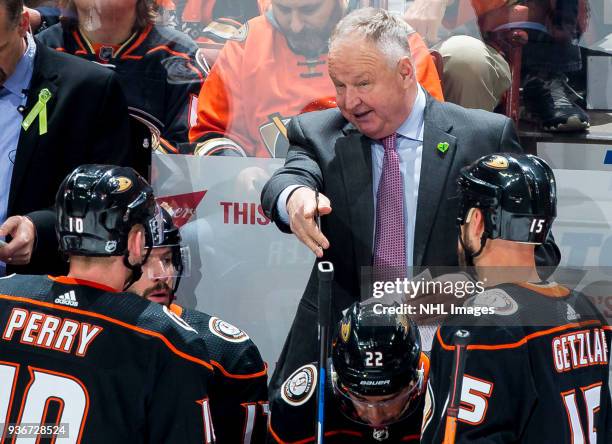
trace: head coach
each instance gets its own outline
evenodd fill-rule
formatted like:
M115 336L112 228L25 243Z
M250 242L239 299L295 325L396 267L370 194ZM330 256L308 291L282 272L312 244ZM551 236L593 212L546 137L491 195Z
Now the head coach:
M335 86L338 108L304 114L291 120L288 134L291 145L284 166L273 175L262 191L262 204L267 214L283 232L292 232L320 258L333 262L335 268L333 316L338 320L341 311L359 298L362 267L372 266L405 271L412 266L457 266L456 244L457 230L454 222L458 207L455 185L460 169L486 154L502 151L520 152L521 148L512 122L506 117L479 110L470 110L431 98L416 81L415 70L407 44L410 27L400 18L384 10L365 8L353 12L340 21L330 39L329 74ZM271 382L270 391L276 390L293 369L317 359L317 273L312 272ZM560 255L553 238L537 249L538 264L557 265ZM321 231L316 227L315 216L321 214Z

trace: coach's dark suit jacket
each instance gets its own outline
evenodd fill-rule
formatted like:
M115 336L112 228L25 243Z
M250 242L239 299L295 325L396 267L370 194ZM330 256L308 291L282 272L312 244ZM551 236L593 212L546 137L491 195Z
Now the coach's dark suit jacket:
M276 203L281 192L289 185L301 184L320 191L330 199L333 213L321 218L322 230L330 242L330 248L325 251L324 259L334 263L334 311L336 315L360 297L360 286L361 267L372 265L374 213L372 174L371 141L343 118L338 108L301 115L291 120L288 133L291 144L284 167L278 170L262 190L262 203L267 216L274 220L282 231L290 232L290 228L279 220ZM482 156L493 152L521 150L512 121L503 116L479 110L470 110L451 104L439 102L428 96L425 111L421 170L418 197L413 262L415 266L457 266L457 235L456 219L458 204L456 182L460 169ZM296 359L306 363L317 359L316 337L317 273L313 270L274 376L271 389L287 377L295 368ZM559 250L552 241L537 252L539 262L557 266L560 258ZM439 142L447 142L450 146L444 154L436 148Z
M49 210L53 205L59 185L66 175L79 165L89 163L113 164L131 166L129 119L124 97L114 74L109 70L90 62L52 50L37 42L37 49L27 102L23 115L27 115L37 102L40 91L46 87L53 95L47 105L48 133L39 136L39 122L38 117L27 132L22 129L14 159L14 167L9 194L8 215L29 215L37 226L37 240L32 263L26 267L9 267L8 272L53 273L62 271L62 261L57 252L54 212Z

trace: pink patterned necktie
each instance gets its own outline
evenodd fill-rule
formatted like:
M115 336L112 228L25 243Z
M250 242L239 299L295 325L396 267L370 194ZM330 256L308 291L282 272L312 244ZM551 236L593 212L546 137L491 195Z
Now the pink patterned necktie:
M384 154L382 172L377 192L374 255L373 263L376 280L384 279L389 280L406 277L406 255L405 242L404 203L403 184L400 171L397 149L397 134L394 133L380 140L384 147Z

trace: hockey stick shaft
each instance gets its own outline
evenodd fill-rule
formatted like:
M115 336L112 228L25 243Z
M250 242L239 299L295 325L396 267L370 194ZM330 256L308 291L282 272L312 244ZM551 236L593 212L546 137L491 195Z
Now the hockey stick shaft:
M445 430L443 444L455 444L458 415L461 399L462 384L464 375L465 363L467 355L467 346L469 342L470 336L469 332L465 330L458 330L455 334L453 341L455 346L453 364L453 370L451 383L450 400L447 408Z
M334 269L332 263L327 261L318 262L319 295L318 293L318 329L320 349L319 358L319 376L317 396L317 409L316 440L317 444L323 444L324 439L325 393L327 377L326 374L326 366L329 354L329 336L331 320L332 296L331 291Z

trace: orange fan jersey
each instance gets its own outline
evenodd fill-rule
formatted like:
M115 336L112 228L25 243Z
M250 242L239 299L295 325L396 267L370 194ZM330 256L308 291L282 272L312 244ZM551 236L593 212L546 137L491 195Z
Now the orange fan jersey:
M249 21L237 36L228 41L218 57L200 92L197 124L190 130L190 141L198 143L197 152L215 152L211 147L202 149L206 144L229 145L237 144L236 150L248 156L263 157L284 157L287 151L286 125L291 117L307 110L335 106L335 89L328 75L327 54L309 60L305 56L293 53L288 46L284 35L263 15ZM434 98L442 99L441 85L436 68L422 39L416 32L410 36L410 44L419 82ZM220 144L216 142L221 138L230 139Z

